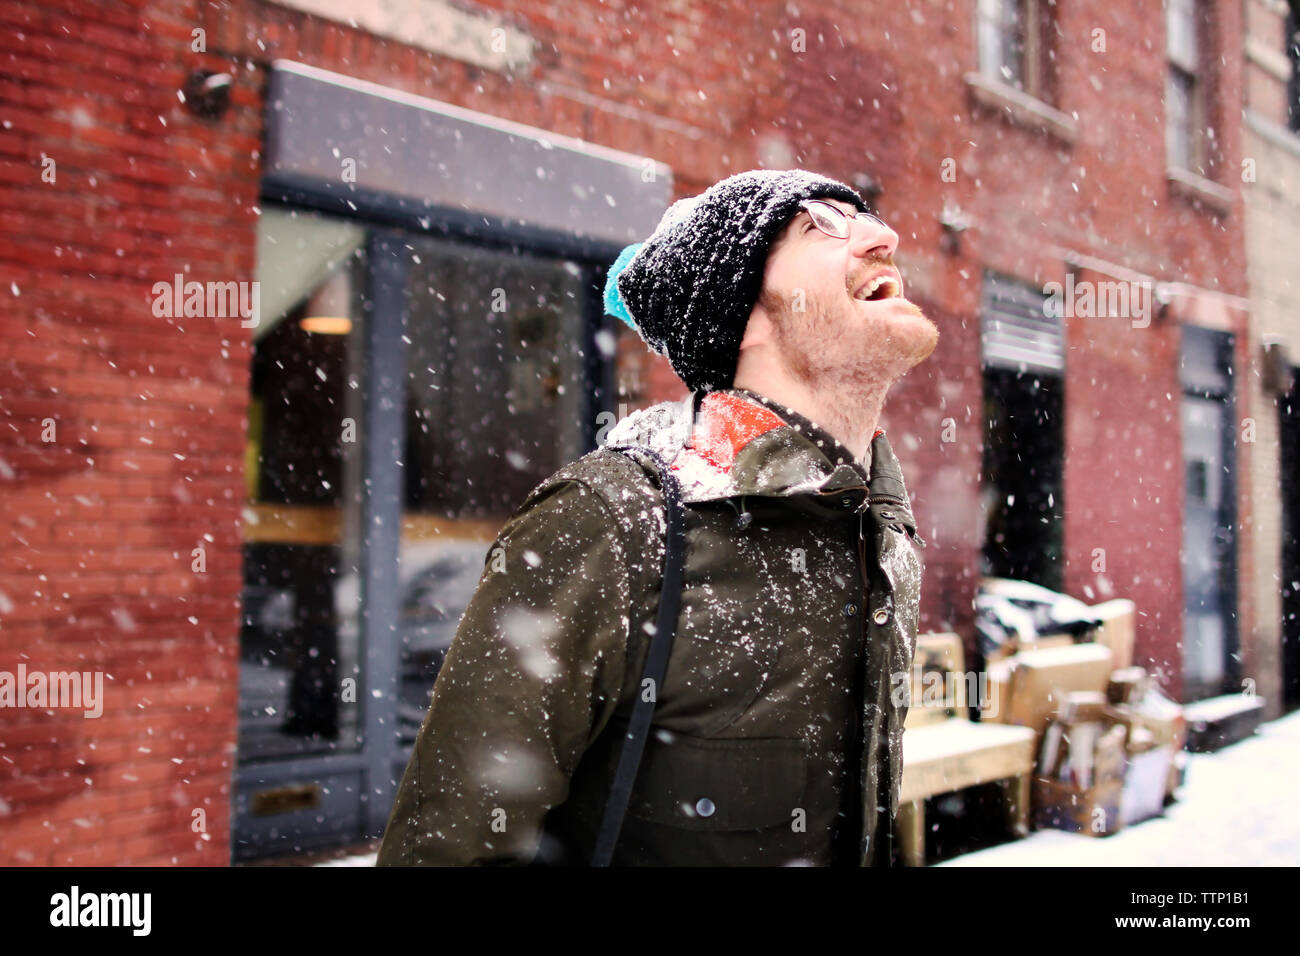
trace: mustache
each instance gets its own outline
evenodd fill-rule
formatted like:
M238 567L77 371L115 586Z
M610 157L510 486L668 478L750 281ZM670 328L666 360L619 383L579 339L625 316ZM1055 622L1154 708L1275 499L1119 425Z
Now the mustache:
M882 267L889 267L901 273L892 256L874 256L864 261L862 265L849 278L848 288L850 292L857 288L866 278L870 274Z

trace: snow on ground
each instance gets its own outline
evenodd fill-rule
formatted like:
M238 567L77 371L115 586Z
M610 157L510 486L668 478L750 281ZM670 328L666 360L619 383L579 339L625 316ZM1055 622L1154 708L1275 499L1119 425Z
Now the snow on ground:
M1097 838L1054 830L1035 831L1024 839L954 858L939 866L1300 866L1300 713L1261 725L1259 734L1212 754L1189 754L1186 778L1177 802L1166 808L1164 818L1155 818L1128 827L1109 837ZM376 852L322 862L318 866L375 866Z
M1189 754L1186 778L1177 802L1166 808L1164 816L1125 827L1112 836L1099 838L1053 830L1033 831L1027 838L946 860L941 866L1300 866L1300 817L1297 796L1300 791L1300 715L1299 711L1276 721L1262 724L1257 735L1211 754Z
M376 865L378 849L374 851L320 862L313 865L319 867L372 867Z

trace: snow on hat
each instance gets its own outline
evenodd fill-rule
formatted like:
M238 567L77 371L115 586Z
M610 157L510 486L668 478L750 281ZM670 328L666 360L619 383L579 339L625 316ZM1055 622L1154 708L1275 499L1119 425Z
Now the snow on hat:
M816 198L840 199L866 211L862 198L845 183L802 170L752 170L723 179L698 196L676 201L667 211L652 235L644 242L626 248L609 272L605 293L606 311L634 327L654 352L667 356L673 369L692 391L731 387L746 324L762 287L768 247L798 210L800 201Z

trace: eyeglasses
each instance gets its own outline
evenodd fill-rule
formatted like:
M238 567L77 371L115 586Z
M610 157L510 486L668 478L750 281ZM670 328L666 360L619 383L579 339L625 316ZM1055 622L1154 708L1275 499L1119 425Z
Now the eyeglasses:
M799 203L799 208L808 213L814 225L824 233L838 239L848 239L851 231L849 216L840 208L828 202L820 200L804 200ZM885 228L889 228L883 220L867 212L855 212L853 218L877 224Z

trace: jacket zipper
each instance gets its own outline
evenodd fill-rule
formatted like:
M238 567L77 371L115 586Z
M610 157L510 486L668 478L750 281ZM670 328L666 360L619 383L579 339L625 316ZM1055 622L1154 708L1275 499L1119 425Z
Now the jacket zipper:
M867 548L865 534L865 520L870 511L865 509L859 513L859 549L860 573L864 594L864 605L870 601L871 591L871 578L868 573Z

